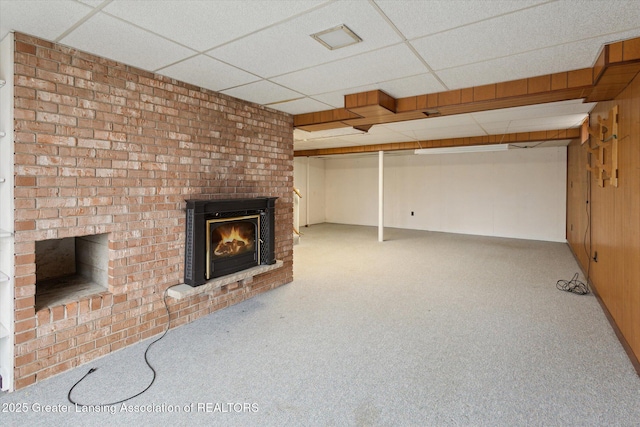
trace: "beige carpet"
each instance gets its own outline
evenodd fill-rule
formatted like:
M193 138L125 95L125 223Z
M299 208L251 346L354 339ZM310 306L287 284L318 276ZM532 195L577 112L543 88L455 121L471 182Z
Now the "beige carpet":
M147 341L20 391L0 397L0 403L48 404L69 407L72 414L1 413L0 417L11 425L143 425L360 426L456 425L473 426L558 425L566 426L637 425L640 418L640 381L593 295L579 296L556 290L557 279L569 279L579 270L566 244L388 229L385 243L377 243L377 228L324 224L302 229L301 243L295 246L293 283L171 331L148 353L159 375L152 389L128 403L150 411L131 413L119 406L110 413L76 413L66 399L68 389L93 365L99 369L74 390L74 397L89 404L117 400L143 389L152 375L142 361Z

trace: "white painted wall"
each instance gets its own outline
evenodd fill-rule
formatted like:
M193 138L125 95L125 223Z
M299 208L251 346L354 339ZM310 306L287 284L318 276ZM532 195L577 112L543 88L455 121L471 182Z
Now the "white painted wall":
M299 225L302 226L326 222L326 203L325 164L325 160L320 158L296 157L294 160L294 186L301 192L302 196L299 205Z
M326 205L326 222L360 225L377 226L378 210L378 155L375 153L366 157L353 157L331 158L325 159Z
M564 242L566 215L566 146L529 149L513 149L503 152L496 152L430 155L385 155L385 226L402 228ZM376 226L377 222L378 157L373 155L364 157L325 158L326 222Z
M14 391L14 336L15 326L14 317L15 281L14 217L14 85L14 33L8 33L0 42L0 79L6 82L0 89L0 131L5 131L5 136L0 138L0 178L5 181L0 182L0 375L2 379L2 391Z

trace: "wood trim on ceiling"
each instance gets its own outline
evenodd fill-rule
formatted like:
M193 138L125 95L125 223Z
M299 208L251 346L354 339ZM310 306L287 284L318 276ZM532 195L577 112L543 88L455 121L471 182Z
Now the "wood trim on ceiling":
M605 45L593 67L480 86L395 99L381 90L345 95L345 108L294 115L294 127L306 131L315 131L347 127L360 127L439 116L451 115L584 98L589 102L609 100L618 95L640 71L640 38L627 40Z

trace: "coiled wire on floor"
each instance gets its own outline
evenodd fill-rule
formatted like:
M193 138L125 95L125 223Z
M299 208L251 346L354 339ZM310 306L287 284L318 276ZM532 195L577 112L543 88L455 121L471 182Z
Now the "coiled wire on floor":
M581 295L585 295L590 293L589 285L584 283L578 279L579 275L580 274L576 273L571 280L558 280L556 284L557 289L564 291L573 293Z

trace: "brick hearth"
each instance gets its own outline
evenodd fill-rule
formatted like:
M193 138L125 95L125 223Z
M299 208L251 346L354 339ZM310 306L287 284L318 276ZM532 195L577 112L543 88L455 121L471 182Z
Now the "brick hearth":
M168 321L161 298L165 289L183 281L185 230L185 199L276 197L276 256L283 266L257 276L177 299L169 298L172 327L186 323L292 280L293 133L291 116L285 114L29 36L15 34L15 264L15 387L23 387L164 331ZM107 234L108 250L108 281L104 291L36 309L36 242L47 240Z

